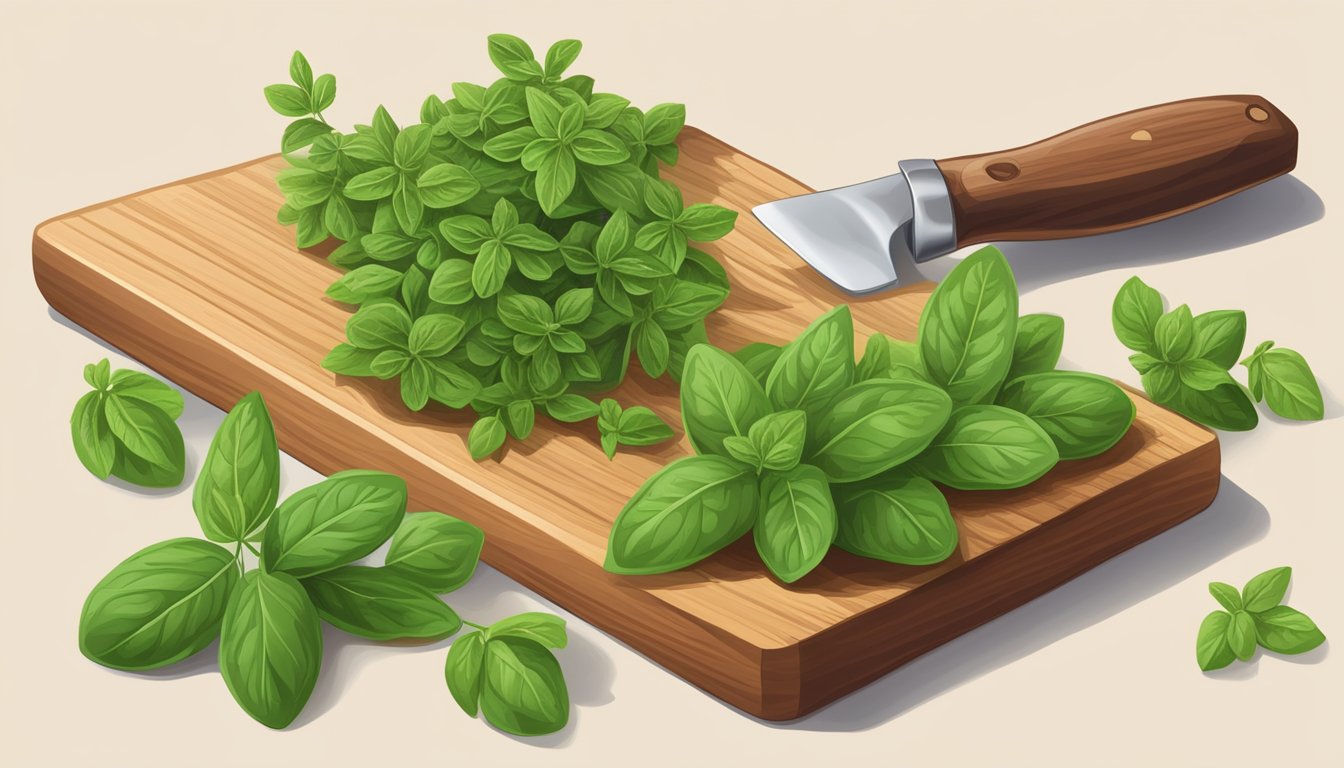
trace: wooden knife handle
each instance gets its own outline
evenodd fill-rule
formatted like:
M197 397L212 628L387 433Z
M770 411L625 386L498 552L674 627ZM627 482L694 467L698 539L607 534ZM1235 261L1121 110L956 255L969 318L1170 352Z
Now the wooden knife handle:
M951 194L958 246L1001 240L1046 240L1105 233L1164 219L1218 200L1290 171L1295 166L1298 138L1296 126L1266 99L1250 95L1225 95L1179 101L1132 111L1093 122L1038 142L1011 150L936 161Z

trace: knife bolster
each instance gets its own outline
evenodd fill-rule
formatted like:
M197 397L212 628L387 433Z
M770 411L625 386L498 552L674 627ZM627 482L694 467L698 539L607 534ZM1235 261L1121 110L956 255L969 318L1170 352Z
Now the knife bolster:
M904 228L907 245L915 262L923 262L951 252L957 248L955 217L947 183L936 162L928 159L902 160L899 167L906 179L911 198L913 214L909 225Z

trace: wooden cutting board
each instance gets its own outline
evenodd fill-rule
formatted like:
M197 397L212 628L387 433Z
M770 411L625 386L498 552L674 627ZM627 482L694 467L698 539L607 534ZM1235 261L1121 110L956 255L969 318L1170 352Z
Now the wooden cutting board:
M464 443L472 419L443 409L407 412L390 384L335 376L318 366L327 351L341 340L350 308L327 299L322 291L339 273L318 254L296 251L291 230L275 223L280 197L273 178L285 162L272 156L60 216L37 227L33 245L35 279L50 306L182 386L225 410L249 390L261 389L272 411L282 449L323 474L360 466L398 473L409 481L413 508L439 509L471 521L487 532L485 561L635 648L668 669L736 707L771 721L799 717L1196 514L1213 500L1219 484L1219 446L1214 434L1135 395L1138 416L1128 436L1101 458L1063 463L1035 484L1017 491L950 494L961 537L959 551L937 567L898 567L833 551L816 571L787 589L765 574L748 537L697 567L659 577L618 577L601 569L609 526L631 493L661 466L692 451L684 438L647 449L624 450L610 463L598 449L594 424L571 426L540 419L533 437L483 464L470 460ZM833 304L850 301L858 330L912 338L931 283L861 300L841 295L769 234L749 213L756 203L809 191L804 185L699 131L687 128L680 139L681 161L669 174L691 202L715 202L741 212L735 232L707 248L726 266L732 295L710 322L711 341L731 351L751 341L786 342ZM672 425L681 425L675 385L634 374L614 395L624 404L648 404Z

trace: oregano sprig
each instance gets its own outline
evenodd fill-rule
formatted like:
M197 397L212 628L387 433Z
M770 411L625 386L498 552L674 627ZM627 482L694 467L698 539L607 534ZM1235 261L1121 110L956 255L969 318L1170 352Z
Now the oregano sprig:
M78 400L71 417L71 435L76 455L88 471L100 479L115 476L132 484L156 488L177 486L182 482L185 470L185 451L183 437L176 423L184 408L183 398L176 390L150 375L129 369L112 370L107 358L84 367L84 379L93 389Z
M1196 659L1202 671L1210 671L1226 667L1236 660L1249 661L1257 645L1275 653L1293 655L1308 652L1324 642L1325 636L1307 615L1282 603L1291 579L1291 567L1277 567L1255 576L1239 591L1231 585L1220 582L1210 582L1209 591L1224 610L1209 613L1200 625L1196 641Z

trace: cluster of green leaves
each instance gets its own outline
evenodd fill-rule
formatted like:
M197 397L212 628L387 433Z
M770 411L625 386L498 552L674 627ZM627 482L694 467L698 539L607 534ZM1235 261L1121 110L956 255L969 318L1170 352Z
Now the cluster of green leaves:
M182 482L185 470L184 440L175 420L182 414L184 403L180 393L154 377L129 369L111 370L108 358L84 367L84 379L93 389L78 400L71 417L71 435L77 457L92 474L101 479L115 476L132 484L149 487L175 487Z
M1196 658L1201 669L1207 671L1226 667L1235 660L1249 661L1258 645L1270 651L1287 655L1299 654L1312 650L1324 642L1325 636L1308 616L1282 603L1291 579L1291 567L1278 567L1260 574L1250 580L1239 593L1234 586L1220 582L1210 582L1209 591L1225 610L1212 611L1201 623L1196 642Z
M308 61L297 51L290 66L292 83L269 86L264 93L274 110L297 119L286 130L281 146L292 165L276 179L285 197L278 219L296 226L298 247L311 247L331 237L345 241L329 255L332 263L349 270L327 290L333 299L359 306L347 324L347 342L337 346L322 364L337 374L399 380L403 401L415 411L434 401L452 408L472 408L480 417L467 442L478 461L500 448L508 436L526 439L538 410L598 413L574 400L611 389L625 378L632 351L649 376L678 375L687 350L706 339L704 318L727 298L728 280L717 260L689 244L719 239L732 229L737 213L713 204L686 204L678 187L659 178L660 166L677 162L676 138L684 123L684 106L664 103L644 112L614 94L594 92L592 77L564 74L582 48L578 40L560 40L538 61L525 41L501 33L488 38L488 56L504 76L487 86L454 82L450 99L428 96L417 123L399 127L383 107L350 134L334 130L320 115L335 95L335 80L328 74L314 79Z
M300 714L314 688L323 660L321 621L358 636L378 640L443 638L458 632L464 621L438 596L465 585L474 572L483 543L483 532L469 523L435 512L406 513L407 489L401 477L369 470L344 470L279 502L279 453L271 420L260 393L253 392L237 402L214 437L193 491L193 506L205 539L177 538L145 547L117 566L89 592L80 618L79 647L86 657L106 667L139 671L160 668L189 658L219 638L218 662L222 677L237 703L254 719L272 728L285 728ZM545 674L552 690L565 688L554 659L539 662L535 654L510 663L508 675L487 666L484 677L493 693L486 717L505 730L533 715L532 674ZM500 623L545 623L563 645L563 621L529 614ZM390 540L383 566L355 564ZM567 717L567 703L562 714L552 706L547 712L560 728ZM255 555L255 566L249 568L244 552Z
M677 460L648 479L622 510L610 532L606 569L623 574L659 573L692 565L752 530L758 553L771 572L783 582L797 581L817 566L833 544L859 556L919 566L942 561L957 548L957 529L939 484L958 489L1008 489L1032 483L1062 459L1086 458L1106 451L1126 433L1135 415L1133 402L1113 381L1089 374L1055 370L1064 338L1061 318L1042 315L1018 316L1017 286L1005 258L994 248L985 248L964 259L934 292L924 310L916 344L873 334L856 365L852 317L846 305L830 310L785 347L755 343L731 355L705 343L691 348L680 385L683 426L698 455Z
M1303 357L1293 350L1274 347L1274 341L1262 342L1241 364L1248 368L1248 386L1243 386L1229 374L1241 355L1246 339L1246 315L1241 310L1217 310L1194 315L1186 304L1165 313L1162 296L1135 276L1123 285L1113 300L1112 325L1119 340L1134 352L1129 361L1141 375L1143 387L1153 400L1209 427L1239 432L1255 428L1260 420L1254 404L1263 398L1271 410L1283 417L1298 420L1318 420L1324 417L1324 402L1317 380Z

